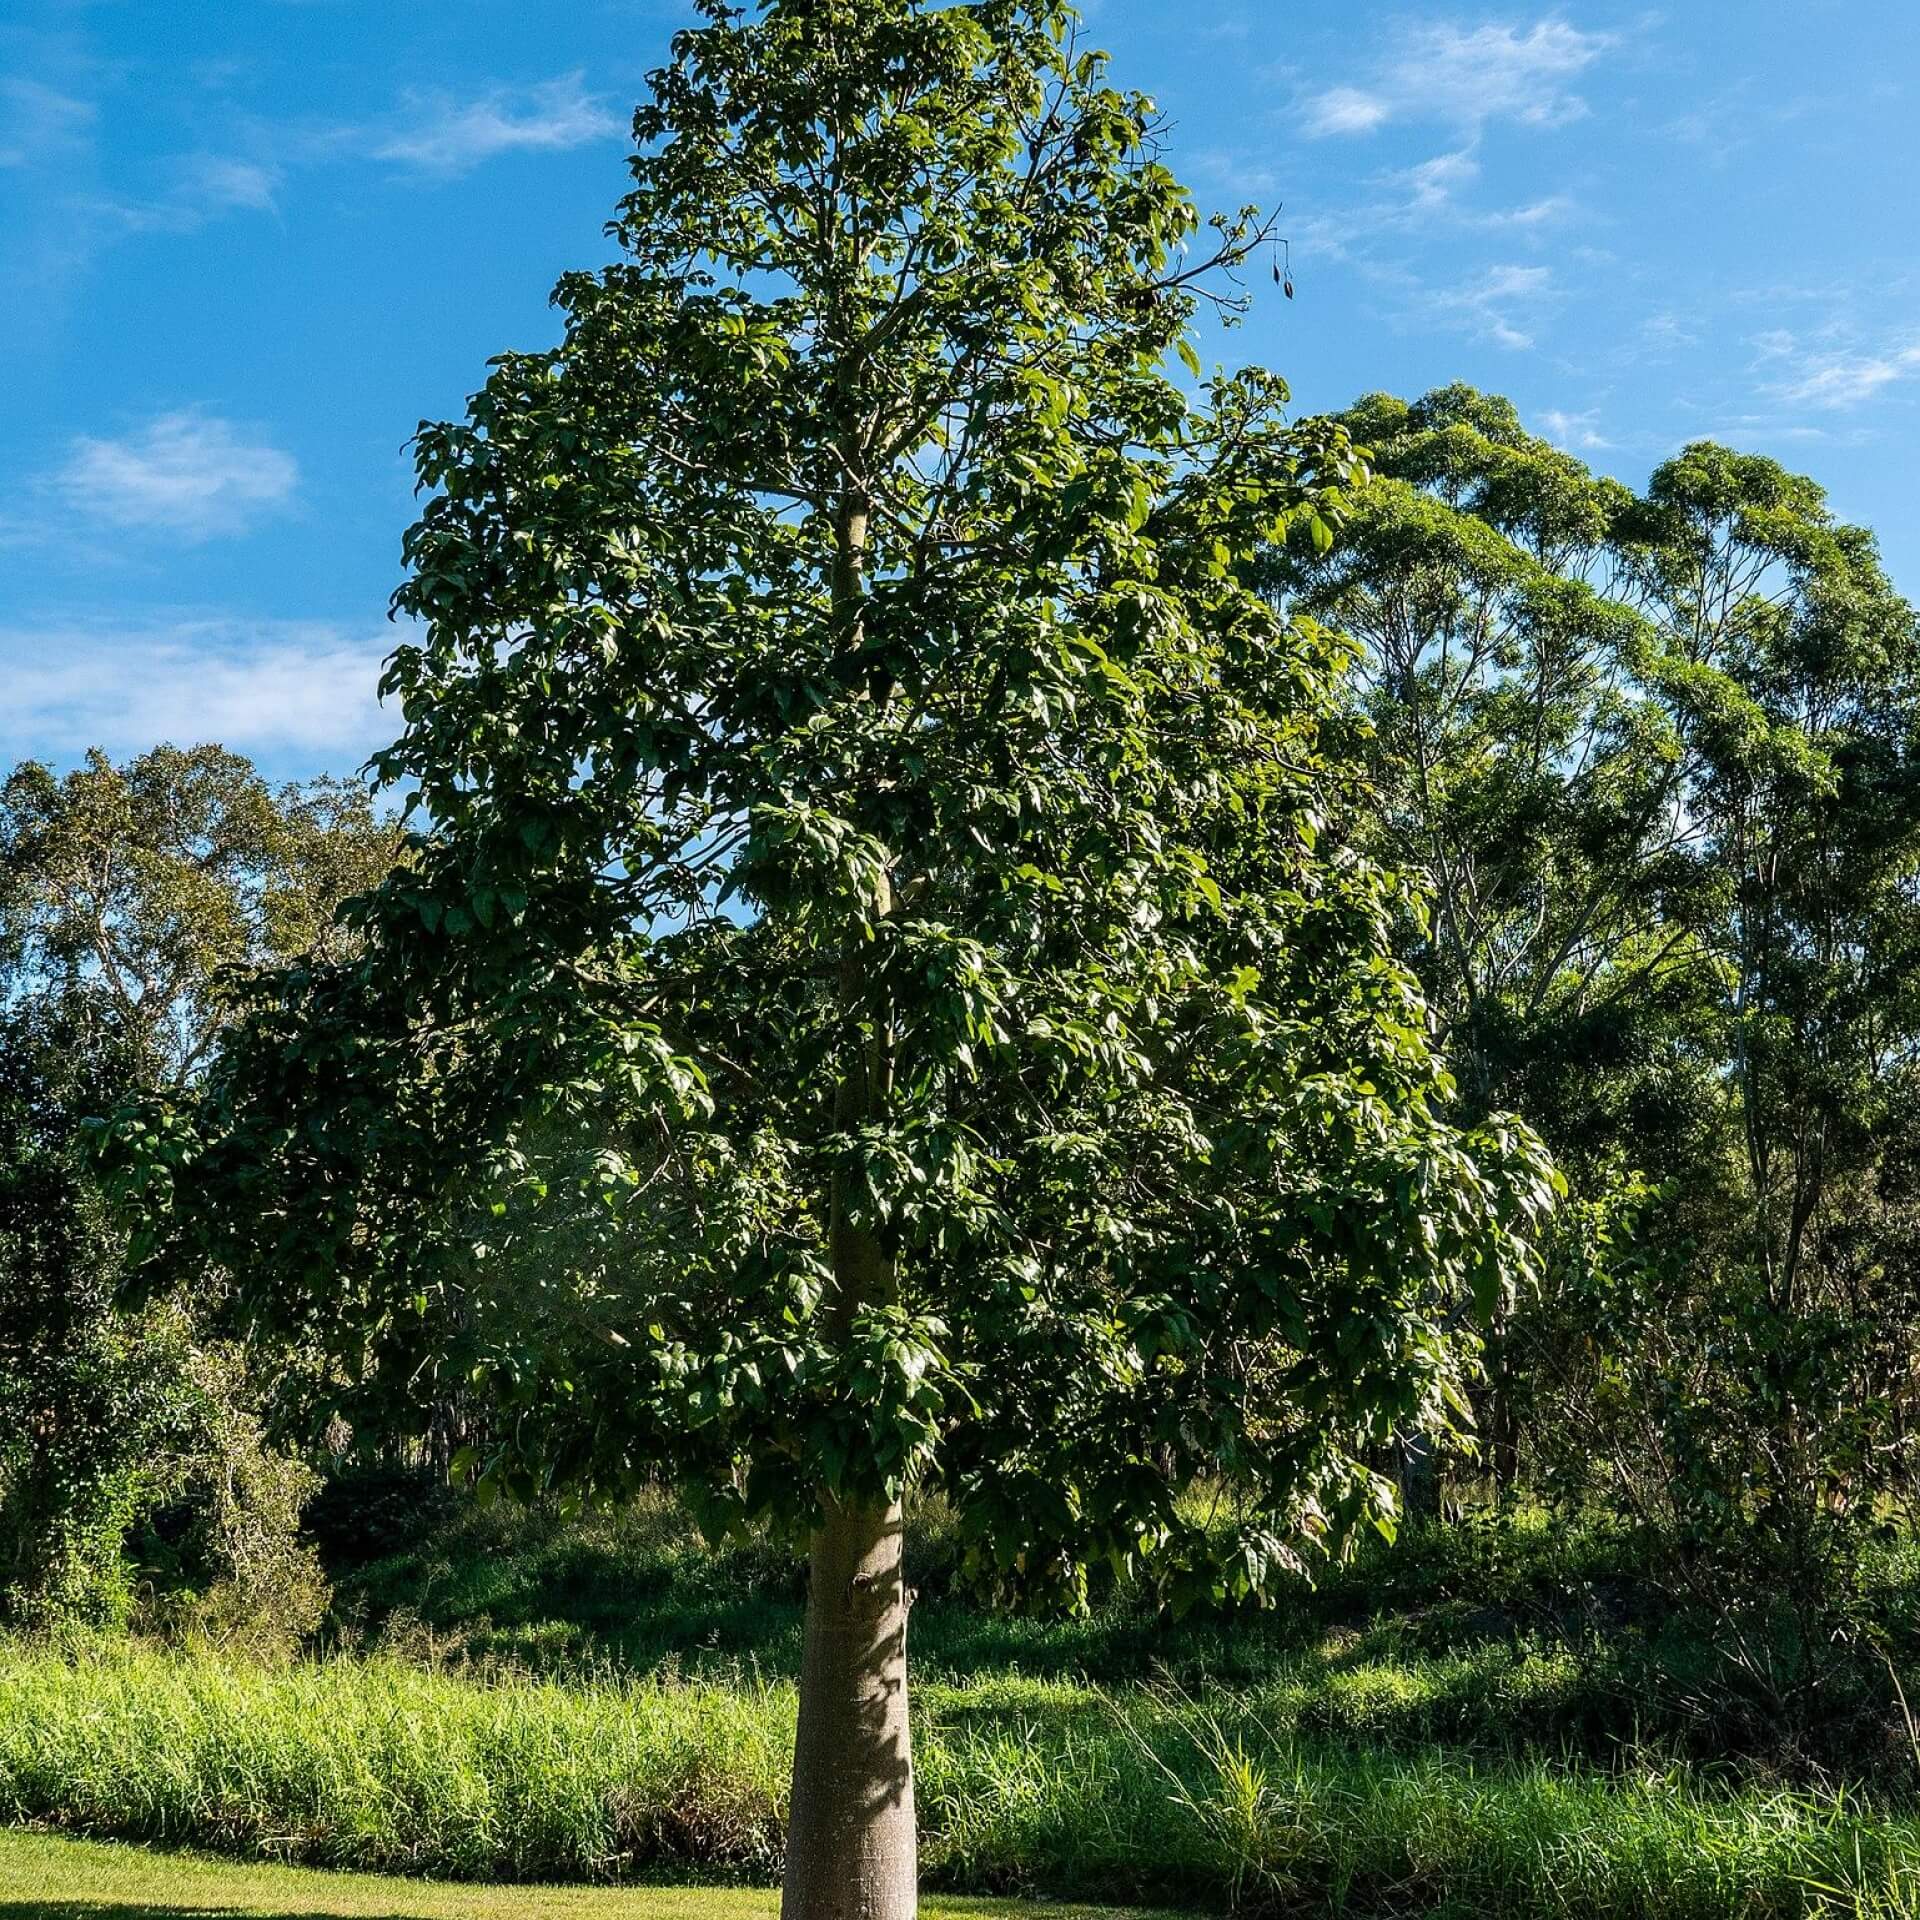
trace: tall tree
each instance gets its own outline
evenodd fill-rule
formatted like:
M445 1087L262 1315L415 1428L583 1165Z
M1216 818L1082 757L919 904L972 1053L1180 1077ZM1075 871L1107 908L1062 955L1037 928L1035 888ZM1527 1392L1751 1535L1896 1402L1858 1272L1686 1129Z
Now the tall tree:
M1455 384L1411 402L1375 393L1336 418L1369 453L1374 482L1357 496L1341 541L1328 550L1297 533L1262 556L1252 577L1280 609L1328 621L1359 647L1350 687L1368 777L1344 823L1359 845L1419 874L1420 908L1397 944L1419 975L1470 1115L1515 1108L1541 1128L1560 1163L1589 1191L1627 1169L1700 1151L1703 1119L1697 1088L1673 1084L1673 1037L1712 995L1698 896L1712 884L1700 855L1705 829L1690 805L1704 768L1666 701L1647 697L1646 673L1663 652L1618 538L1631 493L1525 431L1510 401ZM1495 1339L1483 1421L1495 1480L1510 1485L1517 1467L1521 1363L1505 1337ZM1408 1496L1438 1497L1431 1459L1416 1435L1410 1444Z
M1006 1584L1071 1602L1093 1562L1146 1563L1178 1594L1245 1592L1392 1498L1366 1460L1389 1427L1446 1420L1473 1360L1429 1302L1507 1285L1550 1179L1524 1128L1455 1133L1417 990L1385 951L1396 890L1374 866L1320 852L1321 748L1339 651L1241 586L1235 564L1294 520L1326 529L1351 465L1341 434L1283 426L1277 380L1220 381L1197 407L1165 373L1196 309L1264 240L1253 214L1202 223L1162 160L1152 102L1117 89L1048 0L773 0L751 15L713 0L651 83L612 268L562 281L563 345L501 360L462 423L422 428L419 475L430 492L399 603L425 630L390 666L407 730L382 763L429 823L410 868L355 913L362 955L283 974L228 1037L201 1101L128 1119L118 1139L154 1245L212 1250L260 1320L325 1339L358 1381L471 1368L508 1410L494 1471L511 1485L623 1485L670 1465L716 1526L762 1514L810 1538L811 1568L784 1909L790 1920L894 1920L916 1901L900 1501L913 1483L950 1494L978 1564ZM1176 1497L1201 1472L1234 1489L1236 1525L1199 1529Z
M324 779L274 790L245 758L212 744L183 749L162 745L118 767L97 749L63 778L39 762L21 762L0 787L0 964L13 992L64 999L74 1014L111 1027L143 1056L147 1073L162 1079L184 1079L204 1061L223 1016L219 984L224 969L288 960L341 939L333 914L340 900L378 882L396 854L397 835L359 783Z
M1920 1034L1915 907L1920 897L1920 627L1884 576L1870 534L1837 521L1816 484L1767 460L1701 442L1659 468L1638 496L1525 433L1510 402L1454 386L1409 403L1376 394L1338 419L1371 454L1378 474L1331 553L1295 535L1256 574L1279 606L1338 624L1362 649L1353 688L1372 780L1343 823L1361 845L1402 847L1427 884L1431 910L1401 929L1472 1107L1514 1104L1541 1127L1578 1191L1557 1279L1495 1342L1490 1427L1503 1478L1512 1475L1526 1406L1549 1478L1647 1519L1683 1596L1714 1607L1770 1713L1779 1713L1838 1645L1836 1615L1873 1516L1914 1495L1916 1402L1906 1354L1920 1308L1906 1236L1914 1195L1904 1107Z
M1510 401L1454 385L1411 402L1373 394L1337 419L1367 449L1375 473L1337 547L1324 553L1297 536L1265 557L1256 577L1284 608L1328 621L1360 645L1353 688L1365 723L1369 785L1353 824L1363 843L1407 862L1425 883L1426 919L1407 941L1470 1108L1525 1110L1569 1163L1606 1150L1619 1127L1596 1126L1596 1101L1618 1095L1671 1030L1674 993L1700 971L1704 827L1692 804L1707 767L1666 700L1646 697L1666 643L1620 535L1632 494L1524 431ZM1638 1115L1643 1142L1657 1118Z

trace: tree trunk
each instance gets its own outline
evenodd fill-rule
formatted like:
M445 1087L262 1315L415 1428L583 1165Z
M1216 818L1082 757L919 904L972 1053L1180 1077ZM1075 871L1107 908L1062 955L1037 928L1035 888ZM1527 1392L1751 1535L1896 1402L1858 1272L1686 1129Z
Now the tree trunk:
M908 1599L902 1582L902 1508L895 1504L831 1509L813 1540L781 1920L912 1920L917 1910L916 1827L907 1695L906 1638Z
M1397 1476L1402 1514L1409 1521L1438 1518L1441 1506L1438 1467L1431 1438L1426 1433L1415 1431L1402 1436L1398 1444Z
M902 1512L898 1499L844 1506L823 1495L821 1524L813 1537L781 1920L913 1920L917 1912L917 1840L908 1715L906 1652L907 1597L902 1582ZM888 1009L869 978L869 930L856 922L848 927L838 970L840 1009L849 1029L834 1099L834 1131L849 1136L886 1116L892 1083L894 1035ZM852 1169L844 1155L832 1173L828 1238L834 1286L824 1310L828 1327L844 1337L862 1309L897 1303L899 1288L891 1251L860 1215ZM836 508L832 600L840 652L856 658L864 648L865 571L871 509L860 408L843 391L837 449L848 482ZM865 910L873 923L886 921L894 907L891 872L882 871Z

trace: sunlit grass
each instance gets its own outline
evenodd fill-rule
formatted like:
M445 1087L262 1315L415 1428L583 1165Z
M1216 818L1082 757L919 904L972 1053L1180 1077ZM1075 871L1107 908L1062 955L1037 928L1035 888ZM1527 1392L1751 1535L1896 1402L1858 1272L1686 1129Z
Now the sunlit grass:
M1331 1669L1338 1685L1315 1692L1304 1675L1243 1693L1111 1688L1008 1675L922 1690L918 1747L926 1881L936 1889L1097 1900L1154 1900L1305 1914L1756 1920L1818 1912L1889 1915L1920 1854L1920 1822L1845 1796L1718 1786L1684 1770L1493 1757L1412 1742L1372 1744L1370 1727L1454 1701L1499 1675L1469 1664L1403 1674L1365 1663ZM542 1680L496 1674L486 1682L381 1658L264 1669L211 1656L108 1646L82 1651L0 1647L0 1817L232 1854L484 1881L702 1880L770 1884L777 1872L794 1701L787 1681ZM1512 1667L1516 1697L1559 1684L1553 1665Z
M522 1920L775 1920L778 1896L769 1890L708 1888L591 1889L548 1887L481 1887L225 1862L199 1856L32 1834L0 1832L0 1916L13 1920L187 1920L187 1916L231 1916L233 1920ZM924 1920L1105 1920L1117 1910L1050 1905L1041 1910L1012 1901L935 1897L921 1903ZM1147 1913L1129 1913L1125 1920L1156 1920Z

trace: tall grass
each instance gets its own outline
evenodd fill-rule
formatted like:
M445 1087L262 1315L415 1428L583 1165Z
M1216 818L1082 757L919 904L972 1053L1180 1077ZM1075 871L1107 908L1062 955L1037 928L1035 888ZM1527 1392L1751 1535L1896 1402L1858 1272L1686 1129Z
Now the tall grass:
M1832 1691L1822 1725L1785 1732L1766 1718L1702 1620L1664 1601L1645 1578L1636 1541L1615 1523L1522 1512L1406 1529L1393 1548L1375 1541L1263 1610L1199 1611L1173 1623L1143 1589L1107 1583L1085 1616L1062 1621L984 1605L957 1575L961 1545L950 1514L936 1497L908 1511L916 1674L957 1683L1008 1671L1127 1685L1164 1674L1197 1691L1297 1689L1300 1726L1364 1730L1371 1741L1448 1739L1503 1756L1528 1743L1609 1763L1626 1746L1812 1778L1867 1778L1907 1788L1916 1770L1897 1685L1869 1658ZM417 1511L418 1488L405 1481L391 1488L336 1487L327 1529L343 1645L420 1642L570 1678L611 1666L638 1674L729 1674L741 1661L789 1677L799 1670L804 1584L799 1558L761 1534L709 1547L676 1503L656 1493L614 1511L579 1516L459 1503L439 1487L433 1511ZM1902 1537L1869 1567L1869 1603L1914 1700L1920 1693L1920 1539Z
M1418 1747L1366 1748L1314 1728L1285 1688L1208 1698L1007 1677L927 1687L919 1697L918 1759L927 1881L945 1888L1094 1899L1155 1898L1303 1914L1758 1920L1817 1912L1895 1916L1920 1860L1920 1823L1837 1796L1720 1788L1678 1769L1608 1773L1569 1762L1471 1759ZM502 1673L481 1680L379 1657L264 1669L203 1654L108 1646L78 1649L0 1646L0 1818L312 1863L470 1878L771 1878L778 1869L794 1698L784 1679L548 1681Z

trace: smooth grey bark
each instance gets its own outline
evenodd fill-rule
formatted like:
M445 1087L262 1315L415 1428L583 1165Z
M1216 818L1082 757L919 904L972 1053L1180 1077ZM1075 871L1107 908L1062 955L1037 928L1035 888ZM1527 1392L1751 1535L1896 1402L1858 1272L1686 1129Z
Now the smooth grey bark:
M813 1539L781 1920L912 1920L917 1910L917 1845L906 1670L907 1595L903 1584L901 1507L896 1503L862 1508L832 1508Z

